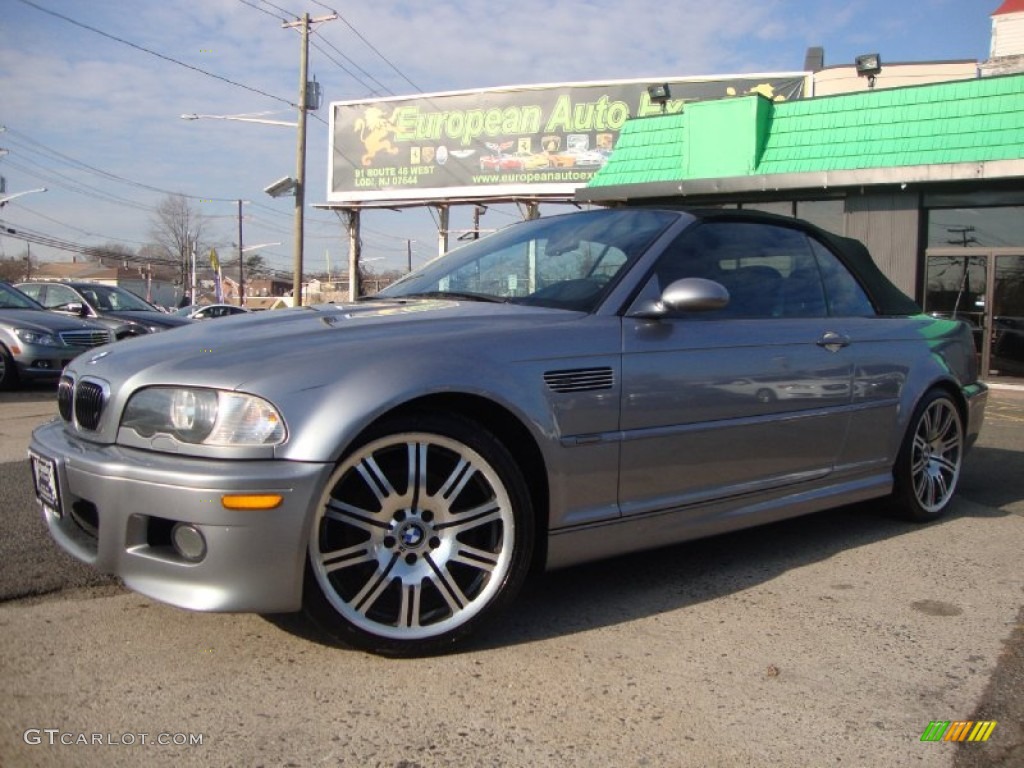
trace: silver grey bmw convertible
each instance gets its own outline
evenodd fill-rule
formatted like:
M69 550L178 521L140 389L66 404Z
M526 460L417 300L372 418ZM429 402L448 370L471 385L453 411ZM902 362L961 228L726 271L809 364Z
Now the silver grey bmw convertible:
M613 207L522 222L439 258L367 300L227 318L98 348L72 361L58 383L59 418L35 430L30 450L35 489L52 536L68 552L156 600L199 611L305 612L333 637L351 646L397 657L444 652L508 607L529 573L689 540L869 499L881 500L914 521L934 520L950 505L967 451L978 436L987 397L968 326L926 315L882 275L862 245L794 219L741 211Z

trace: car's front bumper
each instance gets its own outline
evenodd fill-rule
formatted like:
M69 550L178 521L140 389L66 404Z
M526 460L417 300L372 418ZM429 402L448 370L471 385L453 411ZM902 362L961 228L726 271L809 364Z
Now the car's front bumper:
M68 435L58 420L35 429L29 452L55 462L60 511L43 505L44 517L54 540L69 553L101 571L119 576L129 588L158 600L189 609L213 611L282 612L297 610L301 603L308 525L331 466L326 464L279 461L215 461L89 443ZM200 530L206 545L205 557L195 563L184 558L170 545L170 529L179 521ZM233 511L221 505L223 494L274 493L283 496L277 509L258 511Z
M88 349L84 347L53 346L45 345L18 343L18 351L14 356L20 379L24 381L55 380L59 377L64 367L73 359Z

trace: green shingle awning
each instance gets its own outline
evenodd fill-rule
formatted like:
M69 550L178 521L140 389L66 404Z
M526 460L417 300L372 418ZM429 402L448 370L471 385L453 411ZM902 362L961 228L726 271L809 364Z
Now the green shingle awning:
M689 104L683 113L629 120L623 127L613 154L587 187L577 192L577 199L592 201L760 190L989 178L1024 177L1024 74L879 90L777 103L758 95Z

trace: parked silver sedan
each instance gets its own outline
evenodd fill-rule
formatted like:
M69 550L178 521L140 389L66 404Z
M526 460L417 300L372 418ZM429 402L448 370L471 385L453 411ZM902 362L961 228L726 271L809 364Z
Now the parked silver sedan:
M55 382L66 364L77 355L93 347L114 341L113 333L98 323L75 318L69 318L49 311L20 291L4 282L0 282L0 390L12 389L22 384L38 382Z
M884 500L915 521L935 520L951 503L966 452L979 434L987 396L966 325L925 315L881 275L862 245L796 220L751 212L620 208L573 213L520 223L435 260L369 300L229 318L109 346L73 361L59 384L60 420L36 429L31 446L36 490L52 535L67 551L153 598L195 610L277 612L303 610L333 636L352 646L390 655L432 654L451 648L509 605L529 572L665 545L870 499Z

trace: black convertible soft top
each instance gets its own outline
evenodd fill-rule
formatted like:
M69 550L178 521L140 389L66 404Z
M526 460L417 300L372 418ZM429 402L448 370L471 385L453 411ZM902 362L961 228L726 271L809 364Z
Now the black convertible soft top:
M863 243L858 240L837 235L817 228L819 238L827 242L859 280L881 315L913 315L922 313L922 308L889 280L880 269Z
M841 260L859 281L873 303L879 315L890 316L905 316L919 314L923 311L916 301L906 295L887 278L872 258L867 248L858 240L834 234L803 220L781 215L751 210L719 209L696 209L662 205L641 207L658 207L685 211L703 221L722 220L768 223L802 230L824 242Z

